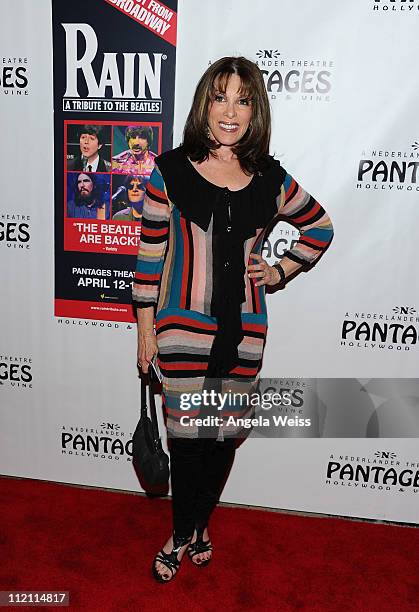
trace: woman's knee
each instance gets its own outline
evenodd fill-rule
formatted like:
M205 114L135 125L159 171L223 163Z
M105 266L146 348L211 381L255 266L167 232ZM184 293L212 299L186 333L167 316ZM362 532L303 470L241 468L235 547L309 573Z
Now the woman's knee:
M202 453L205 447L204 440L199 438L187 438L175 437L169 439L168 444L169 450L171 454L182 455L198 455Z

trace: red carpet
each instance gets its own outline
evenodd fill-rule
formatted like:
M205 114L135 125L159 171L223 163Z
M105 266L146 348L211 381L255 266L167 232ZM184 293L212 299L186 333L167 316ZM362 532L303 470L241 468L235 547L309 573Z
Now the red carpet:
M213 562L206 568L195 568L186 557L174 582L162 586L152 580L150 568L152 558L169 534L170 504L166 499L148 499L141 496L79 488L41 481L0 478L0 495L2 511L0 538L1 549L0 590L70 590L70 609L94 611L219 611L260 610L338 612L418 611L419 589L419 529L359 522L340 519L316 518L234 508L219 508L215 511L211 532L215 552ZM52 610L51 606L30 609Z

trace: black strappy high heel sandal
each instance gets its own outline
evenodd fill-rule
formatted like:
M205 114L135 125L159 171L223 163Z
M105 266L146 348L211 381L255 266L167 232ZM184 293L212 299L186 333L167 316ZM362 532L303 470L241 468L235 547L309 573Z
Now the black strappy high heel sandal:
M171 552L167 553L162 550L157 554L153 561L152 568L152 572L154 577L158 582L163 583L170 582L177 573L181 562L178 558L178 555L182 547L190 542L193 536L177 536L173 533L173 547ZM156 568L156 562L159 562L165 565L170 571L170 577L165 579L163 576L167 573L164 570L161 575Z
M193 564L199 567L204 567L208 565L212 558L197 562L193 561L193 557L201 553L212 551L213 547L209 540L203 540L203 533L206 527L205 525L204 527L196 528L197 534L197 538L195 542L189 544L187 551L189 557Z

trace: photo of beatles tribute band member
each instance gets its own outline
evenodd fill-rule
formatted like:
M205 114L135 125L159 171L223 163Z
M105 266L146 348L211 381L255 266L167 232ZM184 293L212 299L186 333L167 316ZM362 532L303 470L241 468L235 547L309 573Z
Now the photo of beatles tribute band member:
M140 176L148 180L154 167L156 153L152 152L153 143L157 134L157 128L155 134L151 126L139 126L132 125L128 126L114 126L114 138L113 142L114 154L112 158L112 173L117 174L126 174Z
M111 172L111 164L109 160L111 153L111 126L69 124L67 127L67 170L72 171L101 172Z
M67 218L73 218L94 219L105 220L110 218L110 175L90 173L82 173L71 173L67 174Z
M120 221L141 221L143 204L146 189L146 185L141 176L134 175L132 176L117 176L113 177L112 186L113 191L112 202L112 219Z

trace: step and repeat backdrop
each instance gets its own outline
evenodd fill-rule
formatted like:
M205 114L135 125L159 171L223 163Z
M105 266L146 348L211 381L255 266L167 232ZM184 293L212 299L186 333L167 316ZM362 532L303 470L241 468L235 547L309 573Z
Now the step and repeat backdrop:
M2 293L0 327L0 474L136 491L142 491L131 462L131 439L139 414L139 383L136 361L136 327L129 299L141 226L141 206L156 154L178 145L197 81L209 64L224 55L243 55L257 63L264 77L273 115L272 153L303 187L324 205L334 223L335 237L329 250L313 270L294 279L285 290L268 295L269 330L262 372L262 386L274 385L291 393L291 405L281 407L282 424L273 435L258 427L241 447L221 500L261 506L414 523L419 523L419 384L418 373L419 291L416 225L419 219L419 125L416 117L419 76L412 59L418 54L419 0L357 0L347 3L282 0L214 0L208 4L187 0L51 0L23 0L17 6L0 1L0 54L1 164L0 237ZM299 238L295 227L280 222L264 245L264 256L272 264ZM309 431L298 425L308 417L314 425Z

